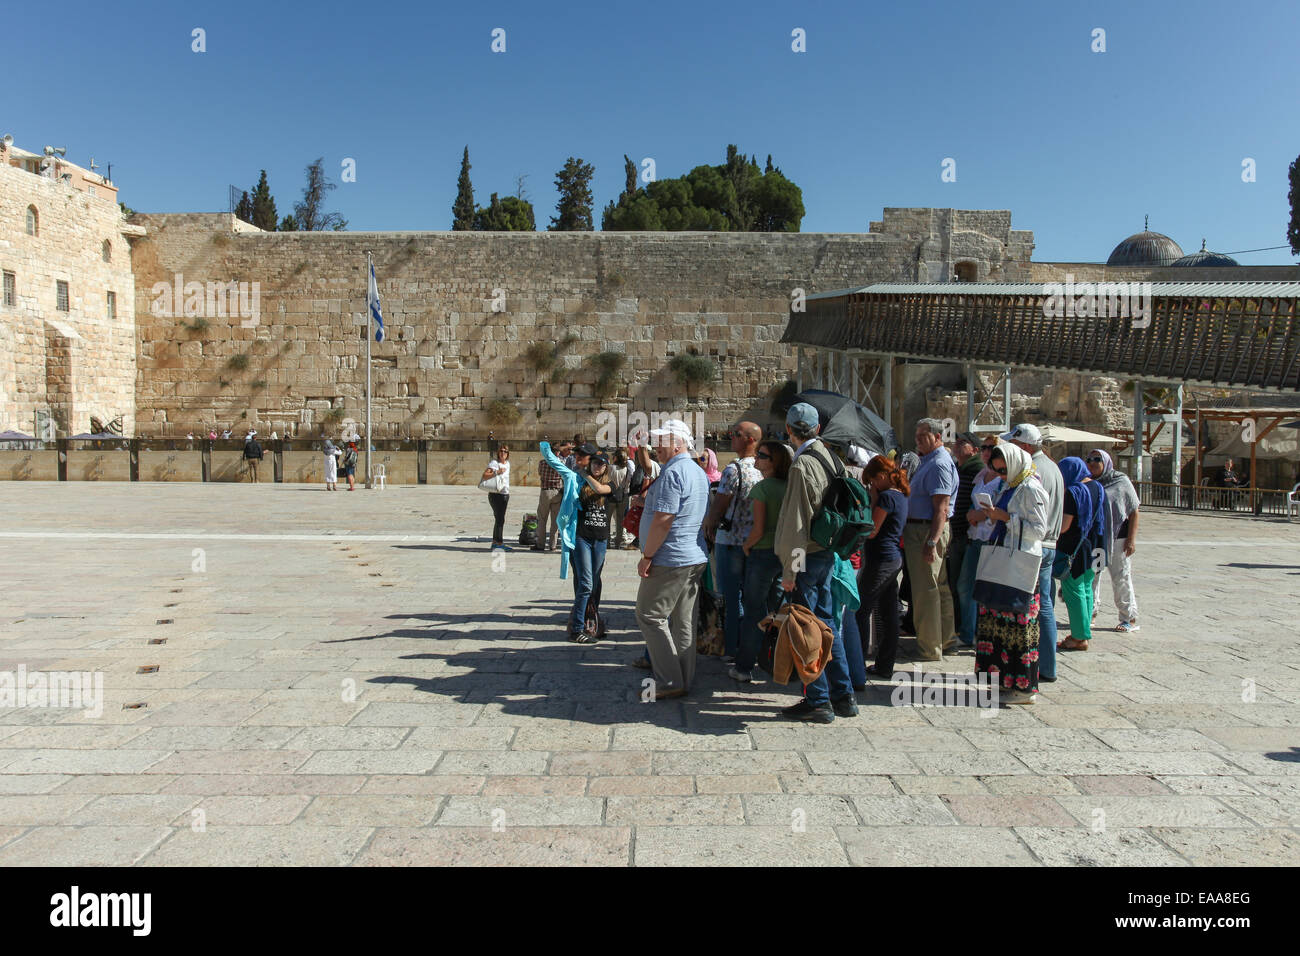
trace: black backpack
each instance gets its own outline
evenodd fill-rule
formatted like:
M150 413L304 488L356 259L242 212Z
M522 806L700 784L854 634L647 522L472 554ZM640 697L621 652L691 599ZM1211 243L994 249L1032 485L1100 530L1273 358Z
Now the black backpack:
M828 482L822 501L813 513L810 532L814 542L846 559L860 548L873 529L874 525L869 494L861 483L846 472L843 465L831 455L831 462L810 450L809 454L825 469Z

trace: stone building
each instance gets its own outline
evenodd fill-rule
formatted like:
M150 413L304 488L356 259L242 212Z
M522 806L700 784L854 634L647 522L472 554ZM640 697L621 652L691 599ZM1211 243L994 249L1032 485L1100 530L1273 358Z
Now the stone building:
M0 146L0 271L4 282L0 302L0 430L11 429L33 434L51 427L61 436L90 430L91 415L107 422L121 416L124 435L135 431L136 352L135 291L128 240L143 235L143 228L123 222L113 185L99 175L66 162L52 149L43 156L14 148L7 138Z

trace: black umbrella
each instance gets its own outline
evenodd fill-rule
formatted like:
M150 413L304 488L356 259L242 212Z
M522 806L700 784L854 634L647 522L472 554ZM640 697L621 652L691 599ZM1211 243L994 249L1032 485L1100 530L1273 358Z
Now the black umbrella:
M851 443L865 450L869 454L885 454L899 448L893 428L875 413L845 396L824 390L805 390L794 398L794 403L806 403L817 409L821 427L820 436L824 442L845 448Z
M1293 428L1300 429L1300 420L1295 421L1282 424L1280 427Z

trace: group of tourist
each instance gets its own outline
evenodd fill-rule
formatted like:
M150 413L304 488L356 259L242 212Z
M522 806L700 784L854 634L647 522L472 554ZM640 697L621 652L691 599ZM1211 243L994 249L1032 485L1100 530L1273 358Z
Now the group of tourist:
M575 600L566 624L570 641L587 644L600 640L601 573L607 548L624 546L629 532L640 553L636 617L647 651L639 665L654 671L655 700L681 697L692 688L697 657L697 605L707 581L723 607L723 651L732 680L754 682L766 621L786 600L804 604L827 626L832 640L829 660L798 703L782 711L788 719L826 723L858 713L855 693L871 678L890 679L899 658L902 620L910 617L917 638L913 661L932 661L973 649L975 671L997 684L1003 704L1033 703L1041 682L1056 681L1056 652L1089 650L1103 568L1110 575L1121 633L1139 630L1131 567L1140 519L1136 491L1103 449L1054 461L1043 451L1040 431L1026 423L1001 436L965 434L945 445L942 421L924 418L915 425L915 453L870 457L854 445L841 450L821 442L818 411L799 402L786 414L785 441L767 438L757 424L742 421L728 435L736 458L720 470L713 450L695 448L687 424L671 419L649 433L652 443L610 456L578 435L552 447L543 442L536 550L562 550L562 576L573 570ZM811 527L832 476L845 471L859 479L870 494L873 530L848 560L814 542ZM502 546L506 490L489 492L494 514L493 547ZM508 479L509 452L503 445L483 475ZM1058 634L1057 587L1068 614L1068 637Z

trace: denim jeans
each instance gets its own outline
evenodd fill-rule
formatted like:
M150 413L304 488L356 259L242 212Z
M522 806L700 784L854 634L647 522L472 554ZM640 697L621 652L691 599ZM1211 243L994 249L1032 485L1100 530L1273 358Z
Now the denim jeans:
M738 655L742 630L742 594L744 582L746 558L742 547L734 545L715 545L715 587L724 599L724 653L733 657Z
M960 594L960 579L962 571L964 570L970 542L966 533L959 534L954 532L951 536L947 557L947 570L949 590L953 602L955 633L962 642L973 643L973 636L967 636L962 631L962 616ZM949 527L956 529L955 518Z
M1039 676L1056 677L1056 660L1057 630L1054 612L1054 581L1052 570L1056 553L1055 549L1044 547L1039 576L1040 609L1039 616L1040 645L1039 652Z
M580 633L584 628L586 612L589 600L599 605L600 589L600 578L606 554L607 544L606 539L590 540L576 535L574 548L571 554L571 562L574 573L574 586L575 598L570 626L570 633Z
M805 555L805 570L797 573L795 586L805 603L831 630L834 637L830 661L816 680L805 688L806 703L811 706L823 706L831 700L853 699L853 688L847 665L840 623L834 619L830 582L834 564L834 552L821 551Z
M841 624L843 645L845 649L846 663L854 689L865 688L866 682L865 659L862 639L857 622L856 611L844 608Z
M973 595L980 552L984 542L977 540L968 540L958 580L958 604L956 610L959 640L969 645L974 643L976 631L978 610Z
M743 597L744 607L744 619L740 634L740 643L735 665L739 671L751 671L755 665L762 640L759 622L770 613L780 607L782 600L780 585L782 574L782 564L772 549L762 549L754 548L745 560Z

